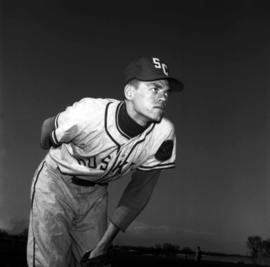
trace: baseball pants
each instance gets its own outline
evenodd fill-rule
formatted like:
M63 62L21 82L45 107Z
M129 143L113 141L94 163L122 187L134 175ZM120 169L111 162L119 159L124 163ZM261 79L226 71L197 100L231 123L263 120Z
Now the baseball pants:
M61 174L59 170L44 160L35 173L31 188L31 207L29 223L29 228L27 248L27 261L29 267L77 267L83 255L89 250L94 248L104 233L107 227L107 204L108 200L107 185L84 186L73 184L70 176Z

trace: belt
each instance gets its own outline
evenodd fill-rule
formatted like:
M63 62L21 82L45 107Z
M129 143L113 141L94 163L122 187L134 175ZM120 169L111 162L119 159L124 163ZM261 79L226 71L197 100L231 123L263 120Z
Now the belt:
M75 176L72 176L71 178L71 182L74 184L87 187L94 187L96 185L100 185L104 186L108 184L109 183L96 183L92 181L82 179Z
M73 176L69 174L63 173L58 166L56 167L57 169L62 175L71 177L71 182L76 185L87 187L94 187L96 185L102 185L104 186L109 184L107 183L97 183L89 180L78 178L78 177L73 175Z

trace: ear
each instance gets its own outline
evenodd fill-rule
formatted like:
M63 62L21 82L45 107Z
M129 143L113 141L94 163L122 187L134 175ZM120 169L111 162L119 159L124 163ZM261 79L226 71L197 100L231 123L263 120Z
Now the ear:
M128 100L132 100L134 94L134 90L133 86L127 85L126 85L124 89L125 98Z

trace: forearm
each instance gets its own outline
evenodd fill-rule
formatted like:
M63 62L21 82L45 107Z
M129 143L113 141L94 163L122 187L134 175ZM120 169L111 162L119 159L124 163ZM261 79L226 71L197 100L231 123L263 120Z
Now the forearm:
M111 218L111 222L121 229L119 230L125 231L126 229L135 219L141 212L147 204L151 196L160 174L159 169L154 171L146 172L136 172L132 175L132 179L126 188L120 200L118 205L113 214Z
M91 252L89 258L91 258L99 256L107 253L108 249L111 245L114 239L117 235L118 234L120 229L112 223L110 222L103 236L100 240L96 246Z
M110 246L115 238L119 232L120 229L117 226L110 222L103 236L98 243L96 247L102 250L107 250Z
M119 232L120 230L125 231L129 225L137 216L143 209L148 202L160 174L160 171L156 171L144 172L139 171L134 173L130 182L127 186L120 200L118 205L104 234L96 246L91 252L90 257L91 258L101 255L107 252L108 249Z

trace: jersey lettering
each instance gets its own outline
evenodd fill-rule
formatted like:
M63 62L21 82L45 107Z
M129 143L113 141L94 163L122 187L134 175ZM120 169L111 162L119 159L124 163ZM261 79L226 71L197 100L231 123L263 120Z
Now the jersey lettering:
M104 158L100 160L100 164L98 165L97 166L97 161L95 156L82 159L81 158L77 160L80 165L86 166L93 169L99 169L105 171L107 170L110 162L111 162L112 158L111 153ZM121 174L123 170L123 167L129 163L127 160L122 161L121 159L120 161L118 161L111 171L111 173L116 174Z
M120 174L122 173L122 169L127 163L128 165L128 161L124 160L125 161L119 161L115 167L111 170L112 174L113 172L115 176L115 174Z
M96 161L96 157L94 155L93 157L89 157L84 159L77 159L78 163L81 165L88 166L90 168L96 169L97 165Z
M107 156L101 160L101 164L99 168L100 169L105 171L106 169L107 171L108 165L111 159L111 155L109 155Z
M78 163L81 165L87 166L86 165L86 164L84 160L82 159L77 159Z

